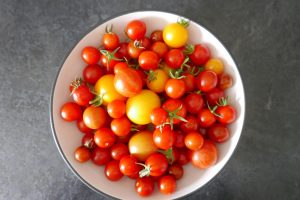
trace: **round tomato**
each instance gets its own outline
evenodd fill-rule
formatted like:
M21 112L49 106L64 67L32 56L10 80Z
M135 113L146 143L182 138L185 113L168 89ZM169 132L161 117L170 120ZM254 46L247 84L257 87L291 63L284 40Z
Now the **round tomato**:
M154 43L153 43L151 47L151 51L155 52L159 57L160 58L164 58L164 57L168 51L169 50L167 45L163 42L158 41Z
M158 148L166 150L171 148L175 142L176 138L175 132L171 130L170 126L164 126L161 131L159 128L154 131L153 134L153 140L155 144Z
M83 146L78 147L75 151L75 158L78 162L82 163L87 161L91 158L91 154L89 149Z
M123 117L115 119L114 118L111 122L111 129L114 133L115 135L120 136L125 136L129 134L131 130L131 123L126 116L123 116Z
M203 127L206 128L212 125L216 122L216 116L214 114L213 115L209 109L205 108L206 109L203 109L199 112L197 117L199 125L201 126L199 127Z
M185 88L186 88L184 80L180 79L176 79L170 78L172 79L168 79L165 85L165 91L168 96L174 99L177 99L183 96L186 90Z
M142 52L144 51L144 47L141 46L141 44L135 41L130 41L128 44L127 50L130 57L134 59L137 59Z
M189 56L189 57L194 64L198 66L201 66L205 64L209 59L211 55L209 50L206 46L199 44L198 44L194 46L194 50Z
M169 67L173 69L177 69L180 68L183 63L185 59L185 57L182 51L183 50L177 49L172 49L166 53L164 57L164 60Z
M204 104L204 103L203 99L201 95L196 93L192 93L188 94L184 100L184 102L186 106L188 112L194 114L196 114L203 108Z
M148 196L153 193L154 189L154 182L152 178L150 177L144 177L136 179L135 185L135 189L137 193L141 196L146 197L144 196Z
M161 93L161 92L165 91L165 87L166 83L169 78L165 71L161 69L157 69L153 71L151 70L150 70L147 78L147 82L146 83L148 88L153 91L157 93Z
M149 90L142 90L140 93L135 96L129 98L126 103L126 112L127 116L132 122L136 124L143 125L147 124L151 122L150 115L150 114L154 108L160 107L160 100L159 96L155 93Z
M83 106L88 106L90 102L93 98L94 96L91 92L89 88L85 85L79 85L81 86L75 87L73 88L72 95L73 99L78 105Z
M125 175L130 176L135 174L139 172L140 168L141 167L137 164L138 162L137 158L132 155L126 155L122 157L119 163L119 167L121 172Z
M196 80L196 84L199 90L203 92L208 92L216 87L216 86L218 82L218 78L216 73L212 71L203 71L197 76Z
M174 177L175 176L169 175L165 175L161 177L158 182L159 191L163 194L170 194L174 192L175 192L176 188L176 181Z
M224 71L224 65L223 63L220 59L216 58L211 58L213 59L209 59L206 63L204 67L206 69L204 70L209 70L214 71L217 75L221 75Z
M100 77L104 75L104 72L100 66L101 65L95 64L91 64L93 65L88 65L84 68L83 73L83 77L85 81L91 84L95 84Z
M228 74L224 73L220 75L219 78L218 87L223 90L227 89L231 87L233 83L232 77Z
M104 165L110 161L111 159L110 152L108 148L104 148L96 147L92 152L92 157L91 159L94 164L99 165L99 166Z
M119 161L115 160L111 160L113 161L108 162L105 167L104 172L105 176L111 181L116 181L120 180L123 176L123 174L120 170L119 165Z
M98 129L105 125L105 123L107 118L106 111L101 107L97 107L91 106L87 108L86 108L83 113L83 120L85 124L88 128L94 129Z
M108 102L107 108L107 112L110 117L115 118L119 118L123 116L124 114L125 116L126 110L126 105L124 101L120 100L115 100L113 101L109 103Z
M158 67L159 59L158 55L155 52L151 51L144 51L139 55L138 60L138 62L140 67L145 70L153 70L157 68Z
M153 153L146 159L145 164L145 168L139 172L140 176L140 177L149 176L149 175L152 176L157 177L161 176L167 171L168 167L168 162L166 158L163 154L159 153Z
M196 132L190 132L186 135L185 140L185 145L188 149L192 150L196 150L201 148L204 142L203 136L200 133Z
M102 65L105 67L106 73L113 73L114 66L118 63L120 62L121 58L119 54L119 53L112 52L107 50L101 50L102 56L101 54L100 60Z
M153 153L157 150L157 148L153 141L153 136L152 132L148 131L139 131L131 137L128 144L129 148L130 154L134 155L135 157L142 161L145 161L147 157Z
M155 125L157 126L161 125L166 122L168 115L167 111L163 110L165 109L160 108L156 108L154 109L153 109L150 115L151 122Z
M74 121L80 119L82 116L82 112L81 107L77 104L73 102L66 102L61 108L61 117L66 121Z
M83 133L93 133L93 129L91 129L85 125L85 124L82 118L78 120L77 121L77 126L79 130Z
M199 149L192 152L191 156L192 160L192 164L197 167L201 169L205 169L215 164L218 156L217 149L214 143L208 140L204 140L204 142L202 148Z
M182 101L177 99L168 99L163 103L162 108L169 112L169 116L167 120L169 122L173 121L173 124L177 124L181 122L186 116L187 111L186 108L186 107Z
M108 128L104 127L105 128L101 128L96 131L94 136L94 140L97 145L98 146L102 148L108 148L112 146L115 142L116 141L116 137L112 131Z
M170 166L169 166L168 170L168 174L173 175L176 180L177 180L181 179L184 173L183 167L181 165L176 163L177 164L174 164Z
M93 149L97 147L97 145L95 143L94 138L94 134L92 133L86 133L82 138L81 143L82 141L82 146L86 146L85 147L92 150Z
M98 49L94 47L89 46L87 47L86 47L82 50L81 55L83 60L88 64L97 64L99 61L101 55L99 50Z
M170 47L172 48L176 48L183 47L186 43L188 39L188 32L184 26L178 23L172 23L168 25L163 29L163 39L166 44Z
M109 31L111 32L107 32L103 35L102 40L103 45L106 50L112 50L116 49L119 45L119 38L117 34L113 32Z
M228 128L224 125L220 124L216 124L214 125L208 129L208 135L211 140L215 142L220 143L224 142L229 139L229 132Z
M132 40L138 40L143 39L146 33L146 25L143 21L139 20L133 20L129 22L126 27L125 30L126 35Z
M206 95L206 99L210 106L216 105L219 101L221 98L225 98L225 94L224 91L216 87L216 88L213 89L207 93L206 93L205 97Z
M159 41L163 41L163 32L160 30L156 30L152 32L150 36L150 41L151 39L152 43Z
M188 73L184 73L183 75L184 77L183 79L185 83L186 87L186 93L191 92L195 90L196 83L196 79L192 74Z
M236 117L236 113L235 109L231 106L229 105L225 105L227 106L220 106L216 109L217 119L220 123L225 124L229 124L235 121Z
M115 160L120 160L123 156L128 155L129 155L129 151L128 146L122 143L118 143L114 144L111 148L111 157Z
M141 39L140 42L141 47L145 50L146 50L150 49L151 45L151 40L147 37L145 37Z
M192 115L188 115L185 119L186 119L186 122L181 122L180 127L180 129L186 133L188 132L195 131L198 129L198 122L196 117Z
M121 44L120 42L119 48L117 52L119 54L120 58L126 58L128 61L130 58L128 51L128 43L126 42L122 42Z

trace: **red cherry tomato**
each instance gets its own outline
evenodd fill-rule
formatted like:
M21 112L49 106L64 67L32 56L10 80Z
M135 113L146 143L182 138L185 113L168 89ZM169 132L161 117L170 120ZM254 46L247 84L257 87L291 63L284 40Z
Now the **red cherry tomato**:
M125 116L123 116L123 117L115 119L114 118L111 122L111 129L115 135L120 136L125 136L129 134L131 130L131 123L127 117Z
M155 125L157 126L162 124L166 122L168 115L167 111L163 110L165 109L160 108L156 108L154 109L153 109L150 115L151 122Z
M192 150L196 150L201 148L204 142L203 136L200 133L196 132L190 132L186 135L185 140L185 145L188 149Z
M188 132L197 131L198 129L198 122L196 117L192 115L188 115L185 119L188 121L186 122L181 122L180 127L181 130L186 133Z
M115 100L113 101L109 103L108 102L107 108L107 112L110 117L115 118L119 118L123 116L124 114L125 116L126 109L126 105L124 101L120 100Z
M86 146L85 147L92 150L93 149L97 147L97 146L94 140L94 134L92 133L86 133L82 138L82 146Z
M207 92L205 96L207 101L208 102L210 106L216 105L219 101L221 98L225 98L225 94L224 91L218 88L215 88L211 90L212 91Z
M220 143L227 141L229 138L229 132L228 128L224 125L220 124L216 124L214 125L208 129L208 135L211 140L215 142Z
M150 176L148 175L155 176L160 176L164 174L167 171L168 167L168 162L166 158L163 154L159 153L153 153L146 159L145 164L148 167L145 167L141 172L140 170L140 175L141 177L146 176Z
M119 165L120 171L125 175L130 176L135 174L139 172L140 168L140 166L136 163L138 162L137 158L132 155L126 155L121 158Z
M89 88L85 85L81 85L78 87L73 89L72 95L73 99L78 105L83 106L88 106L90 101L94 98L94 96L91 92Z
M83 133L93 133L93 129L88 128L84 123L83 119L82 118L78 120L77 121L77 126L79 130Z
M159 191L163 194L169 194L173 193L176 189L176 182L175 178L171 175L165 175L161 177L158 182Z
M204 142L202 148L192 152L191 156L192 158L192 164L197 167L201 169L205 169L215 164L217 160L218 154L217 149L214 143L208 140L204 140Z
M184 76L183 81L185 82L186 88L186 93L194 91L196 86L196 79L192 74L188 73L184 73L183 76Z
M199 125L201 126L199 127L203 127L206 128L212 125L216 122L216 116L213 114L212 114L210 110L205 108L206 109L203 109L199 112L197 117Z
M103 35L102 40L103 45L106 50L112 50L116 49L119 45L119 38L117 34L112 32L108 32Z
M111 157L116 160L120 160L123 156L129 155L129 151L128 146L123 143L118 143L114 144L111 148Z
M86 108L83 113L83 120L86 126L92 129L98 129L104 126L105 124L107 119L107 115L105 110L101 107L98 107L90 106Z
M101 65L95 64L91 64L93 65L87 65L84 70L83 73L83 77L86 82L93 84L95 84L99 78L101 78L102 75L104 75L104 71L103 70L100 66Z
M78 162L83 163L87 161L91 158L91 154L89 149L83 146L81 146L77 148L75 152L75 158Z
M183 96L186 90L185 82L181 79L176 79L170 78L172 79L168 79L165 85L165 91L168 96L174 99L177 99Z
M185 99L184 102L186 106L188 112L193 114L197 114L203 107L204 106L204 102L202 96L200 94L192 93L190 94L188 94Z
M128 43L126 42L122 42L121 44L120 42L119 48L117 52L119 54L120 58L126 58L128 60L130 59L129 52L128 54L128 50L127 46L128 48Z
M152 42L153 43L159 41L161 41L162 43L163 39L163 34L162 30L156 30L152 32L150 36L150 38Z
M170 166L169 165L168 172L169 174L175 176L173 177L177 180L181 179L184 173L183 167L179 164L176 163L174 164Z
M94 137L95 142L97 145L98 146L102 148L108 148L112 146L115 142L116 141L116 137L113 132L109 129L105 127L103 128L101 128L96 131Z
M159 57L160 58L164 58L164 57L168 51L169 49L167 45L164 42L158 41L154 43L153 43L151 47L151 51L155 52Z
M107 73L113 73L114 69L114 66L118 63L119 63L121 58L118 52L114 54L112 53L114 52L108 51L107 50L107 54L101 54L100 61L103 66L104 66Z
M120 170L119 165L119 161L115 160L111 160L113 161L108 162L105 167L104 172L105 176L111 181L116 181L120 180L123 176L123 175Z
M158 68L159 58L159 57L155 52L151 51L144 51L139 55L138 60L138 62L140 67L145 70L153 70L157 68Z
M225 105L227 106L219 106L216 110L216 114L218 115L217 119L220 123L225 124L229 124L235 121L236 117L236 113L235 109L231 106L229 105Z
M185 147L184 139L185 137L185 133L181 131L176 131L176 139L174 145L174 147L181 148Z
M171 130L170 126L166 126L168 125L165 126L161 129L163 130L157 129L153 132L153 139L154 143L158 148L166 150L171 148L175 142L176 138L175 132Z
M137 193L141 196L146 197L144 196L148 196L152 194L154 190L154 182L152 178L150 177L144 177L136 179L135 185L135 189Z
M168 51L165 56L164 59L167 65L171 68L176 69L180 68L184 61L185 57L182 51L183 50L177 49L173 49L169 51Z
M82 51L81 55L83 60L88 64L97 64L99 61L101 55L98 49L94 47L88 46L89 47L85 47Z
M232 77L228 74L224 73L219 76L219 80L218 87L223 90L227 89L231 87L233 83Z
M146 50L150 49L151 45L151 41L148 37L144 37L144 38L140 40L140 44L143 49Z
M168 99L163 103L162 108L169 112L175 112L173 111L178 110L176 114L178 116L184 118L186 117L186 113L187 113L186 107L182 101L177 99ZM177 118L173 118L173 124L177 124L181 122L181 120ZM167 122L170 122L170 117L168 117ZM181 108L181 109L178 108L182 107Z
M185 165L185 164L189 163L190 159L189 155L187 154L189 153L187 149L185 148L183 148L179 150L178 153L178 158L176 162L181 165Z
M82 116L82 112L81 107L77 104L73 102L66 102L61 108L61 117L66 121L74 121L80 119Z
M216 73L212 71L204 71L200 72L196 79L196 84L199 90L203 92L208 92L216 87L218 82L218 78Z
M109 149L105 148L104 150L104 148L96 147L92 152L92 159L91 159L94 164L101 166L101 165L105 165L107 163L111 160L110 153Z
M211 55L209 50L206 46L199 44L198 44L194 46L194 50L192 54L189 55L189 57L194 64L198 66L204 65L209 59Z
M142 52L144 51L144 47L143 47L139 45L136 45L138 44L134 41L130 41L128 44L127 50L130 57L134 59L137 59Z
M127 25L125 29L125 32L130 39L133 40L138 40L143 39L146 33L146 25L143 21L139 20L131 20Z

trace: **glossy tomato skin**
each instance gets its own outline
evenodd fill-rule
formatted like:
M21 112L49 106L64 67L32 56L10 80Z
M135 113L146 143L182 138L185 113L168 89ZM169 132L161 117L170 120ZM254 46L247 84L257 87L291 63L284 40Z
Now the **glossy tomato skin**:
M71 122L69 121L74 121L80 119L82 115L82 111L80 106L77 104L73 102L66 102L61 108L61 117L66 121Z
M108 50L112 50L116 49L119 45L119 38L117 34L112 32L108 32L110 33L105 33L102 38L102 43L105 49Z
M187 113L186 107L182 101L178 99L169 99L167 100L163 103L162 108L166 110L167 111L171 112L177 109L181 106L182 107L177 113L178 116L185 118ZM177 124L181 122L181 120L175 118L173 121L173 124ZM169 121L169 118L166 120Z
M127 145L123 143L118 143L114 144L111 148L111 157L115 160L119 160L124 156L129 155L129 150Z
M212 125L216 122L216 116L213 114L212 114L210 110L206 108L203 109L199 112L197 117L199 125L200 125L200 127L206 128Z
M144 51L144 48L139 46L136 46L134 41L130 41L128 44L127 49L127 51L130 57L134 59L138 59L139 55Z
M170 194L174 192L175 192L176 188L176 182L175 178L171 175L165 175L163 176L159 179L158 184L159 191L163 194Z
M82 106L88 106L90 101L94 98L94 96L91 92L89 88L85 85L80 85L78 88L74 89L74 91L72 93L73 100L79 105Z
M92 150L97 147L97 146L94 140L94 133L86 133L82 138L81 143L82 141L82 146L84 146L91 150Z
M155 52L159 57L160 58L164 58L164 57L168 51L169 49L167 45L163 42L158 41L154 43L153 43L150 49L151 49L151 51Z
M174 147L181 148L185 147L184 139L185 137L185 133L182 131L176 131L176 139L174 145Z
M139 55L138 60L138 62L140 67L145 70L153 70L157 68L158 68L159 58L157 54L155 52L151 51L144 51Z
M135 189L138 194L143 197L148 196L152 194L154 190L154 182L152 178L150 177L143 177L141 178L137 178L135 184Z
M125 32L130 39L133 40L138 40L143 39L146 33L146 25L143 21L139 20L131 20L127 25L125 29Z
M176 79L170 78L172 79L168 79L165 86L165 91L166 93L170 98L177 99L181 97L185 94L186 88L184 80L180 79Z
M151 40L147 37L145 37L141 39L140 42L141 47L145 50L149 50L151 46Z
M208 135L211 140L215 142L220 143L227 141L229 138L229 132L228 128L224 125L220 124L216 124L214 125L208 129Z
M186 93L194 91L196 86L196 79L192 74L188 73L184 73L183 75L184 77L183 79L185 83L186 87Z
M164 27L163 32L163 39L164 41L169 47L174 48L178 48L183 47L186 43L189 37L188 32L185 27L181 25L178 23L171 23Z
M208 92L216 87L218 82L218 78L216 73L212 71L204 71L200 72L196 79L196 84L199 90L203 92Z
M232 77L228 74L224 73L220 75L219 78L218 87L223 90L230 88L233 84L233 82Z
M100 77L104 75L104 72L100 65L96 64L91 64L93 65L87 65L83 71L83 77L85 81L91 84L95 84Z
M168 167L168 162L166 158L163 154L159 153L153 153L146 159L145 164L145 165L150 167L150 176L157 176L155 177L161 176L167 171Z
M236 117L236 113L235 109L231 106L229 105L225 105L227 106L219 106L216 111L217 116L218 115L217 119L220 123L225 124L229 124L235 121Z
M121 61L116 60L118 59L121 59L120 55L117 53L115 53L114 56L116 58L109 59L109 57L103 54L101 54L100 61L101 63L105 68L106 73L109 74L113 73L114 67L114 66ZM113 52L109 51L110 54L113 54L111 53Z
M216 163L218 155L217 149L215 144L212 142L208 140L204 140L204 142L202 148L192 152L191 156L192 160L191 160L193 165L201 169L206 169L210 167Z
M165 87L166 83L167 82L169 78L165 71L161 69L157 69L153 71L150 71L148 77L147 75L147 79L146 83L148 88L156 93L160 93L165 91Z
M197 44L194 46L194 50L193 53L189 55L189 57L194 64L198 66L204 65L209 59L211 55L211 54L208 48L205 46L201 44Z
M187 133L186 137L185 138L185 145L188 149L193 150L197 150L201 148L203 146L204 140L203 136L199 133L195 131Z
M224 71L224 65L222 60L217 58L211 58L213 59L209 59L206 63L204 67L206 69L204 70L209 70L214 71L217 75L221 75Z
M122 58L126 58L128 61L130 58L128 51L128 43L126 42L122 42L121 44L120 42L119 49L118 51L117 51L121 59Z
M137 157L136 159L133 155L125 155L127 156L123 156L120 161L119 164L120 171L125 175L129 176L139 172L140 168L138 164L135 163L138 163Z
M167 52L164 58L165 61L168 66L173 69L177 69L181 67L181 66L184 61L185 57L182 51L183 50L177 49L171 49L171 50Z
M163 40L163 34L162 30L156 30L152 32L150 36L150 41L151 39L152 43L154 43L158 41L162 42Z
M78 162L83 163L87 161L91 158L91 154L89 149L83 146L78 147L75 151L75 158Z
M119 118L125 115L126 111L126 105L124 101L120 100L115 100L113 101L109 103L108 102L107 108L107 112L110 117L115 118Z
M88 133L93 133L93 129L91 129L85 125L85 124L82 118L78 120L77 121L77 126L80 131L85 134Z
M113 160L109 162L105 165L104 173L107 179L111 181L116 181L120 180L123 176L123 174L120 170L119 165L119 161L115 160Z
M99 129L95 132L94 138L96 145L102 148L108 148L112 146L115 142L116 141L116 137L112 131L108 128L104 127Z
M180 127L181 130L186 133L189 132L193 131L197 131L198 129L198 121L196 117L192 115L187 115L187 117L185 119L188 121L186 122L181 122Z
M152 123L156 126L158 126L166 122L168 115L167 111L163 110L165 109L159 108L155 108L155 110L154 108L150 114L150 118Z
M83 120L86 126L91 129L98 129L105 125L106 118L107 118L106 112L102 107L98 107L90 106L86 108L83 113Z
M131 130L131 123L127 117L125 116L123 116L123 117L115 119L112 120L111 125L111 129L114 133L115 135L120 136L125 136L129 134Z
M159 128L154 131L153 134L153 139L154 143L158 148L162 149L167 150L171 148L175 142L176 138L176 136L173 130L171 130L171 127L166 125L166 126L163 127L161 131Z
M98 147L96 147L92 152L92 159L91 159L93 163L99 166L104 165L110 161L111 159L110 153L109 149L106 148L106 149Z
M203 107L204 105L204 101L201 95L199 94L193 93L188 94L185 98L184 101L184 102L188 112L193 114L197 114Z
M219 101L221 98L225 98L225 94L224 91L216 87L217 88L212 89L210 92L206 93L206 99L210 106L216 105Z
M98 49L94 47L88 46L84 48L81 53L82 59L88 64L97 64L99 61L101 55Z
M180 164L176 163L174 164L170 166L169 166L168 170L168 174L172 175L177 180L181 179L184 174L184 172L183 168Z

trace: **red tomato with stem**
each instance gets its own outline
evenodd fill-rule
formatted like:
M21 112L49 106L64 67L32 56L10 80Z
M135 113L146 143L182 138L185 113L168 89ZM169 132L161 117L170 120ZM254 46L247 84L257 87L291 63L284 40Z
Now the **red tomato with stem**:
M211 91L207 92L205 96L207 101L208 102L210 106L216 105L219 101L221 98L225 98L225 94L224 91L216 87L217 88L212 89Z
M173 124L177 124L186 119L184 119L186 116L187 112L186 107L182 101L178 99L168 99L163 103L162 108L169 112L169 116L168 117L167 122L173 121Z
M216 163L218 155L217 149L215 144L212 142L208 140L204 140L204 142L202 148L199 149L192 152L191 156L192 160L191 160L193 165L201 169L206 169L210 167Z
M194 50L189 56L190 59L195 65L200 66L205 64L210 58L211 54L208 48L205 46L201 44L198 44L194 46Z
M154 143L158 148L166 150L172 147L175 142L176 138L175 132L171 130L170 126L166 125L161 129L161 131L160 128L154 130L153 135L153 139Z
M94 140L97 145L98 146L102 148L108 148L112 146L115 142L116 141L116 137L112 131L108 128L104 127L105 128L101 128L96 131L94 136Z
M107 112L110 117L115 118L119 118L125 115L126 111L126 105L124 101L120 100L115 100L113 101L109 103L108 102L107 108Z
M208 129L208 135L211 140L215 142L220 143L227 141L229 138L229 132L228 128L224 125L220 124L216 124L214 125Z
M163 42L163 34L162 30L156 30L152 32L150 36L150 39L152 42L153 43L158 41Z
M160 176L164 174L167 171L168 167L168 162L166 158L163 154L159 153L153 153L146 159L144 169L139 172L140 177L149 176Z
M123 42L119 44L119 48L117 52L119 54L120 58L126 58L128 60L130 59L129 52L128 54L128 50L127 46L128 48L128 44L127 42Z
M218 78L216 73L212 71L207 71L209 70L200 72L196 79L196 84L198 88L201 92L208 92L215 88L216 87L218 82Z
M101 50L101 54L102 53L100 60L101 64L104 66L107 73L113 73L114 69L114 66L118 63L122 61L122 59L117 51L118 49L113 50L115 51Z
M121 158L119 165L120 170L124 175L131 176L139 172L140 168L141 167L137 164L138 162L137 158L132 155L126 155Z
M164 58L165 61L167 65L171 68L176 69L180 68L183 63L185 59L185 57L182 51L183 50L177 49L171 49L171 50L167 52Z
M116 49L119 45L119 39L118 35L110 30L109 30L103 35L102 39L102 43L105 49L108 50L112 50Z
M110 154L110 150L107 148L103 149L105 148L96 147L92 152L92 157L91 159L93 163L99 166L104 165L110 161L111 159Z
M120 170L119 165L119 161L115 160L113 160L109 162L105 165L104 173L107 179L109 179L111 181L116 181L120 180L123 176L122 172Z
M176 188L176 181L174 177L175 176L169 175L165 175L161 177L158 182L159 191L163 194L170 194L174 192L175 192Z
M115 135L120 136L125 136L129 134L131 130L131 123L129 119L125 116L123 116L123 117L115 119L114 118L111 122L111 129Z
M204 104L204 103L203 99L201 95L196 93L192 93L188 94L185 98L184 101L186 108L189 113L196 114L203 108Z
M150 177L143 177L141 178L137 178L135 184L135 189L138 194L143 197L148 196L152 194L154 190L154 182L152 178Z
M61 116L64 120L69 122L72 121L79 120L82 116L82 112L81 107L77 104L73 102L66 102L61 108Z
M199 125L201 126L199 127L203 127L206 128L212 125L216 122L216 116L213 114L212 114L210 110L206 108L203 109L199 112L197 117Z
M167 111L163 110L165 109L159 108L155 108L155 110L154 108L150 114L150 118L152 123L156 126L160 125L166 122L168 115Z
M185 83L183 79L175 79L172 78L168 79L165 85L165 91L168 96L174 99L177 99L181 97L185 94L186 90L186 88Z
M126 35L132 40L138 40L143 39L146 33L146 25L143 21L139 20L133 20L129 22L126 27L125 30Z
M158 68L159 58L159 57L155 52L151 51L144 51L139 55L138 60L138 62L140 67L145 70L153 70L157 68Z
M73 99L78 105L83 106L88 106L90 101L93 100L94 96L91 92L89 87L86 87L88 86L82 84L82 85L77 86L73 88L72 95Z
M111 157L115 160L119 160L124 156L129 155L129 151L128 146L123 143L118 143L114 144L111 148Z
M83 146L78 147L75 151L75 158L78 162L83 163L87 161L91 158L91 154L89 149Z
M235 121L236 117L236 113L235 109L231 106L229 105L225 105L227 106L220 106L216 109L217 119L220 123L225 124L229 124Z
M145 50L145 48L141 46L138 42L134 41L130 41L128 44L127 50L130 57L134 59L138 59L139 55Z
M164 58L164 57L168 51L169 49L167 45L164 42L158 41L154 43L153 43L150 49L151 49L151 51L155 52L159 57L160 58Z
M148 37L144 37L144 38L140 40L140 43L141 47L145 48L143 49L146 50L150 49L151 45L151 41Z
M84 62L86 62L88 64L97 64L99 61L101 55L98 49L94 47L88 46L84 48L81 53L81 56Z

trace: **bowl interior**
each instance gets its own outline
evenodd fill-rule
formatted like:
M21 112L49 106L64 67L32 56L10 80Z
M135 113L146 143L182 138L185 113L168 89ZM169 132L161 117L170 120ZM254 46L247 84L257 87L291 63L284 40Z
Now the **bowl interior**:
M77 128L75 123L67 123L60 118L60 107L67 101L71 101L68 89L69 83L76 77L81 77L83 69L85 65L81 58L81 50L86 46L100 46L101 37L105 30L106 25L113 24L114 31L119 33L122 42L125 38L123 31L125 26L130 20L139 19L145 21L147 28L147 35L150 35L151 31L158 29L162 29L166 24L176 22L179 16L173 14L153 11L141 11L122 15L107 21L97 27L86 35L73 49L66 59L58 75L53 91L51 113L52 127L55 140L60 152L67 163L74 173L85 183L94 190L99 191L120 199L136 199L140 198L134 190L134 181L128 178L123 178L117 182L111 182L106 179L104 175L104 167L97 166L90 162L83 164L76 162L74 158L74 151L80 144L82 135ZM217 164L206 170L201 170L197 169L190 164L184 166L184 175L182 179L177 182L177 188L176 192L169 196L161 195L156 187L154 195L151 195L151 199L158 199L160 200L181 197L190 193L201 187L212 179L224 166L232 154L238 142L241 132L244 120L245 106L244 91L240 75L234 62L229 53L216 37L204 28L191 20L188 30L190 35L190 43L203 43L209 46L213 56L220 58L225 62L225 71L233 76L234 83L233 87L226 91L230 102L237 109L237 120L229 127L231 135L228 141L218 146L219 155Z

